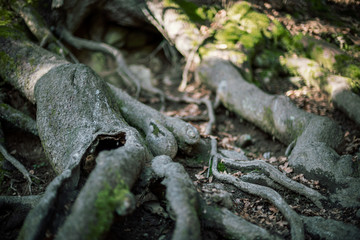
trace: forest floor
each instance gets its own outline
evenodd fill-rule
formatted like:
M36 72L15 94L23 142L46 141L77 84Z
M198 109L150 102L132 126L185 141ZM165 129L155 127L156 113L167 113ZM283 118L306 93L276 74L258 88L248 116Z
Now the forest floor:
M278 210L274 206L258 197L252 196L238 190L234 187L206 177L209 159L189 159L185 156L179 154L174 160L183 163L199 192L205 200L212 204L216 204L213 195L227 192L232 204L231 210L236 214L286 239L290 239L289 224ZM330 35L332 39L337 39L335 43L354 56L359 57L360 51L356 51L351 46L360 45L360 18L359 14L360 4L349 1L348 5L344 4L338 4L336 0L331 1L331 13L339 17L341 24L334 24L325 18L315 17L305 10L298 9L296 14L286 9L280 11L267 3L255 0L251 1L257 9L280 21L294 34L301 32L326 40ZM289 177L315 189L327 196L327 190L323 188L321 182L305 179L303 175L295 172L289 167L285 154L286 146L256 127L220 106L215 110L216 120L212 135L217 137L220 146L226 149L238 148L240 137L246 135L251 136L251 141L242 149L250 159L262 159L276 166ZM354 162L360 155L360 127L333 106L327 94L316 89L307 87L297 87L284 79L280 79L263 90L275 94L287 95L298 107L315 114L331 118L340 125L344 133L344 142L338 153L342 155L347 154L354 156ZM47 185L56 175L47 161L39 139L33 135L25 133L13 127L9 124L3 123L3 127L8 151L16 158L22 162L29 171L41 180L34 183L32 187L32 194L39 194L43 193ZM170 217L165 217L161 211L150 210L149 206L142 205L129 217L115 220L107 239L166 239L170 239L175 223ZM347 209L330 206L319 211L312 202L298 195L286 190L280 192L295 211L306 216L320 216L349 223L360 227L360 219L355 217L357 209ZM180 83L181 69L184 64L180 61L175 69L161 53L157 55L163 65L155 77L159 77L158 86L168 95L181 95L176 89ZM0 195L24 196L29 194L26 181L18 171L14 170L5 172L0 188ZM171 102L166 102L166 108L164 114L177 117L202 116L206 118L207 114L205 107L194 104L183 104ZM27 113L35 118L35 107L22 98L20 94L7 85L1 87L8 97L4 100L14 107ZM191 80L185 91L188 95L194 98L208 97L213 100L215 96L206 87ZM159 105L159 98L143 96L139 100L158 109ZM128 62L136 64L139 59L132 55L140 49L122 49L128 58ZM202 236L206 239L221 239L214 232L204 230ZM206 126L206 121L196 121L192 123L202 134ZM10 213L3 209L0 213L1 226ZM14 233L0 233L5 240L14 238ZM171 72L171 76L178 75L171 81L166 81L165 74ZM158 207L166 209L165 201L160 201ZM245 174L225 169L233 175ZM312 239L310 235L305 239ZM297 1L301 7L301 1Z

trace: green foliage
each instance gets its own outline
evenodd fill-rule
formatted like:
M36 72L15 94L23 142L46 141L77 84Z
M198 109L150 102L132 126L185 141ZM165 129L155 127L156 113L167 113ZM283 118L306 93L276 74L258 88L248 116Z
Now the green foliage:
M128 186L121 179L115 188L113 189L107 182L103 190L99 192L95 204L97 221L92 227L91 225L91 230L88 236L89 239L99 239L103 233L109 230L110 227L113 220L113 215L115 210L123 204L124 200L129 193Z

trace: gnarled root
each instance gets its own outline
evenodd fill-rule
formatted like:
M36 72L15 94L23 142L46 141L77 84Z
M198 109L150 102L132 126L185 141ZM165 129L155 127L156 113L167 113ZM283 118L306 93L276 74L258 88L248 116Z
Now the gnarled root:
M0 119L4 120L13 124L17 127L23 130L31 133L36 136L38 136L38 133L36 123L31 117L12 107L7 104L3 103L0 103Z
M158 176L164 178L163 184L167 187L166 197L175 213L176 217L176 226L172 240L178 240L182 239L187 240L195 240L200 239L200 223L197 214L199 206L198 195L192 183L183 166L178 163L172 162L171 158L164 156L158 156L152 160L152 168Z
M115 100L119 106L122 114L128 123L135 127L143 130L146 135L146 139L150 140L149 143L150 147L155 155L159 155L163 154L172 157L176 155L177 150L176 143L177 142L179 148L184 151L187 152L191 146L197 143L200 138L198 131L192 125L177 118L164 116L156 110L137 101L131 97L125 92L118 88L109 84L110 87L115 97ZM175 136L176 142L174 141Z
M200 215L205 227L211 229L215 230L220 233L224 236L229 236L229 239L262 239L270 240L281 239L276 236L270 234L264 229L253 224L234 214L226 208L222 208L220 209L216 207L207 205L203 202L201 202L201 210Z
M213 162L212 165L212 171L215 177L220 180L234 185L243 191L252 194L256 195L268 200L276 206L282 213L289 222L291 227L291 231L292 239L304 239L304 227L301 219L295 211L290 208L290 207L284 200L277 192L270 188L254 184L244 182L237 178L231 175L220 173L217 168L218 164L217 143L216 139L211 139L211 157Z
M133 83L136 87L136 98L138 98L140 94L141 88L140 82L134 74L129 70L124 58L121 52L117 49L107 44L79 38L72 35L69 31L65 29L59 30L59 34L63 37L66 42L79 49L83 49L83 48L95 51L99 51L111 55L115 59L117 66L116 72L119 74L128 86L132 86Z
M210 228L231 239L278 239L277 237L270 234L265 230L255 225L248 222L240 217L235 215L225 208L220 209L216 207L209 206L203 201L201 201L193 184L189 176L181 165L172 161L168 156L158 156L152 160L152 169L160 178L164 178L162 183L167 187L166 197L175 213L176 217L176 227L174 233L173 239L200 239L199 218L204 226Z
M115 150L101 152L96 160L97 164L95 168L91 173L75 202L70 213L65 222L56 235L56 239L88 239L91 235L91 238L97 239L109 229L112 223L114 211L121 216L131 213L135 208L135 200L130 190L137 178L142 168L143 163L146 158L144 147L137 142L136 137L132 136L127 136L125 145Z

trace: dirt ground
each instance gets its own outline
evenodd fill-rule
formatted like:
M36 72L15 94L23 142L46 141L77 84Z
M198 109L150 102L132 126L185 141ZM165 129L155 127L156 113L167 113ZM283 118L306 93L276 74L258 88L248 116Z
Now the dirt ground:
M275 207L260 198L252 196L238 190L234 187L206 177L208 165L208 159L192 160L180 154L175 160L183 163L202 197L211 204L216 204L210 196L221 191L229 192L232 205L230 209L236 214L286 239L290 239L289 224ZM212 135L218 137L219 146L230 149L239 147L239 138L245 134L251 136L251 142L243 150L250 159L263 159L277 167L291 178L315 189L326 195L327 191L322 187L321 182L305 179L302 174L296 173L288 165L285 154L286 146L261 130L220 106L216 111L216 122ZM338 34L335 44L360 45L360 18L359 14L360 4L356 1L331 1L331 14L340 18L343 24L336 25L331 21L325 18L320 18L307 11L297 11L297 16L286 7L280 8L267 2L255 0L251 1L258 10L278 19L293 33L303 32L322 39L332 34ZM342 148L338 150L339 154L352 154L356 160L355 153L359 151L360 143L360 127L333 106L326 94L315 89L306 87L299 88L280 78L265 90L271 93L286 95L300 108L312 113L332 118L340 125L344 133L344 141ZM32 194L39 194L43 193L47 185L56 175L47 161L39 139L31 134L25 133L6 123L2 123L8 151L16 158L21 161L30 172L39 178L32 186ZM123 218L117 217L106 239L156 239L160 240L171 239L175 223L171 216L164 217L161 213L151 210L143 205L138 207L131 216ZM318 210L311 201L289 191L279 190L281 194L295 211L306 216L320 216L349 223L360 227L360 220L355 217L356 209L346 209L334 207L329 205L327 209ZM2 173L3 180L0 187L0 195L22 196L30 194L26 181L19 172L10 167ZM164 55L162 60L165 67L158 71L159 82L157 86L168 94L175 95L181 94L176 90L180 82L182 62L178 61L177 71L173 72L174 67ZM165 115L182 117L191 116L207 116L206 107L193 104L182 104L170 102L166 102ZM35 107L29 103L17 92L7 85L1 85L2 92L6 94L5 102L35 117ZM186 90L187 94L195 98L208 97L214 101L214 95L203 86L192 80ZM21 226L20 222L11 232L4 232L0 228L0 235L2 239L14 239ZM143 96L139 100L156 108L159 108L159 98ZM0 225L5 226L12 209L0 211ZM202 235L205 239L222 239L216 233L210 230L203 230ZM206 121L195 121L191 123L203 134L206 125ZM166 210L166 203L163 193L158 195L158 207ZM169 71L178 81L164 82L163 76ZM138 49L133 49L127 52L128 61L136 61L130 56ZM344 49L355 57L359 57L353 48ZM234 175L243 173L225 169ZM159 184L157 192L164 191ZM153 49L160 42L154 41ZM300 9L302 1L296 1ZM310 235L305 239L313 239ZM49 239L54 237L49 235Z

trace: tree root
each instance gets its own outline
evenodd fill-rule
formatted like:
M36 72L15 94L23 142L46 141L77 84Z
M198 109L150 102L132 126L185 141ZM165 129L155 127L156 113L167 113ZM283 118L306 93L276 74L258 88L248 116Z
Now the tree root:
M111 55L115 59L117 66L116 71L129 87L135 85L136 89L136 98L138 98L140 94L141 88L141 81L129 70L124 58L121 52L117 49L107 44L79 38L74 36L67 30L63 28L64 29L58 29L59 35L69 44L73 46L78 49L83 49L83 48L95 51L99 51Z
M291 227L291 231L292 239L304 239L304 227L301 219L295 211L291 209L287 203L284 200L277 192L270 188L254 184L244 182L237 178L231 175L220 173L217 168L218 164L217 143L216 139L211 138L211 157L213 162L212 165L212 172L215 177L220 180L234 185L239 188L239 189L248 193L256 195L268 200L281 211L284 216L289 222Z
M157 111L139 102L132 98L124 91L109 84L111 89L120 108L120 110L125 119L134 127L142 129L146 135L146 139L149 139L150 147L156 156L162 154L170 156L175 156L177 149L175 141L173 140L172 133L175 138L179 148L187 153L190 150L191 146L197 143L200 138L198 131L192 125L177 118L169 117L163 115ZM134 109L138 109L135 113Z
M172 239L175 240L194 240L201 239L200 234L200 224L197 213L199 207L198 196L191 180L181 164L172 162L171 158L164 156L158 156L152 160L152 168L159 177L164 178L163 184L167 187L168 191L166 191L166 197L169 202L171 207L175 213L176 217L176 224Z
M320 200L326 200L326 198L316 191L297 182L292 180L278 170L273 166L261 160L243 161L236 161L236 159L221 158L221 162L232 168L240 170L243 169L253 169L255 168L260 169L267 173L271 179L285 187L306 197L313 201L318 208L322 208L323 207Z
M171 208L175 211L176 219L176 225L173 237L172 239L201 239L199 229L199 218L201 219L201 223L207 228L215 230L224 236L231 239L278 239L277 237L270 234L265 230L235 215L228 210L224 208L219 209L218 207L209 206L203 201L201 201L195 188L190 178L181 164L173 162L168 156L158 156L152 160L152 167L155 172L160 178L164 178L162 183L167 187L166 197L170 204Z
M128 135L124 146L114 150L101 152L96 160L97 164L95 168L91 173L75 202L70 213L65 222L58 232L55 239L87 239L90 238L97 239L108 231L112 223L114 210L119 216L124 216L132 212L135 208L135 199L130 190L137 179L146 158L144 147L138 143L136 137Z
M194 99L186 96L180 97L175 97L167 95L166 98L167 99L171 101L177 102L194 103L198 105L203 104L207 106L209 120L206 128L204 134L207 135L211 134L214 123L215 125L216 119L214 111L214 108L210 100L206 98L198 99Z
M38 136L38 133L36 123L31 117L27 115L16 109L15 109L8 105L4 103L0 103L0 119L7 121L19 128L33 134L33 135Z
M9 162L20 172L21 172L25 179L27 180L28 184L28 189L30 194L32 193L31 186L33 183L31 177L37 178L37 177L29 173L22 163L21 163L11 155L7 152L6 148L4 147L2 143L0 143L0 154ZM3 134L2 129L0 129L0 139L4 139L3 138ZM0 127L1 128L1 124ZM0 140L2 141L4 140Z
M4 207L10 206L16 208L20 207L21 206L26 206L27 208L31 208L35 207L42 197L42 195L32 195L28 196L0 196L0 209Z
M206 205L204 202L201 202L201 208L200 215L203 223L205 227L220 232L224 236L226 236L230 239L247 239L251 240L260 239L266 239L271 240L282 239L278 237L270 234L264 229L253 224L234 214L226 208L220 208Z

